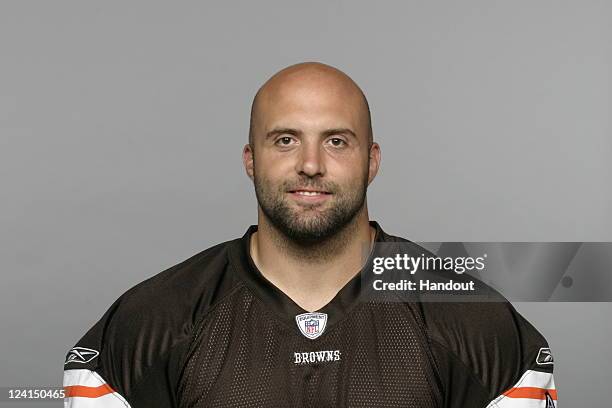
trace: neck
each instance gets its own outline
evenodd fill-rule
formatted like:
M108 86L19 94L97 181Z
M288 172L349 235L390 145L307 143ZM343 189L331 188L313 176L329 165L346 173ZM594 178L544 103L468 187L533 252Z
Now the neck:
M360 271L374 239L375 231L369 224L367 209L364 204L364 209L348 224L336 234L320 241L304 244L289 239L260 215L258 230L251 238L251 256L255 264L264 276L302 308L311 311L318 310L330 301L343 286Z

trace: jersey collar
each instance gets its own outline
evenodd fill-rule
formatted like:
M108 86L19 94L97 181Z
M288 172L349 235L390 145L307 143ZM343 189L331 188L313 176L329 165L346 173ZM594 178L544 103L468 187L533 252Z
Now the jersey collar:
M295 316L308 312L298 305L287 295L265 278L256 266L250 255L250 239L252 234L257 231L257 225L251 225L242 238L234 241L234 245L230 249L230 255L234 268L240 279L244 281L253 294L266 304L277 316L294 330L298 330L295 321ZM366 269L378 252L377 245L375 245L370 253L364 267L343 287L330 302L316 312L327 314L327 331L344 317L352 308L358 304L363 294L362 287L364 283L362 278L373 274L362 274ZM385 233L376 221L370 221L370 225L375 228L376 232L374 242L386 242L394 239Z

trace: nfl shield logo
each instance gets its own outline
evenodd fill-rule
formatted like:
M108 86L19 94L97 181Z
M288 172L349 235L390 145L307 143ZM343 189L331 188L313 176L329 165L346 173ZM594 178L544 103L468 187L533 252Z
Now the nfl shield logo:
M298 315L295 317L297 325L301 332L304 336L310 339L314 339L320 336L324 331L326 326L327 318L327 314L314 312L315 313L306 313Z
M314 334L318 332L319 324L318 320L311 319L306 321L305 322L305 328L306 333L310 334Z

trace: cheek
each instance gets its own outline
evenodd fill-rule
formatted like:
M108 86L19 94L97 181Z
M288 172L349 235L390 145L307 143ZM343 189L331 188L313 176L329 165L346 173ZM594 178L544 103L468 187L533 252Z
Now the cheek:
M268 191L274 190L280 187L283 183L286 177L283 177L283 174L287 174L286 172L284 173L271 166L263 165L258 165L257 162L254 166L254 175L255 181Z
M254 157L254 165L260 172L264 171L268 173L276 173L284 171L295 166L294 158L287 154L281 154L278 152L271 151L268 149L262 148Z
M363 183L364 176L366 180L369 172L369 167L367 159L360 156L355 156L350 160L340 162L336 161L332 165L328 166L328 171L333 177L336 182L345 185L357 185Z
M256 177L257 177L276 184L285 180L291 176L295 171L295 166L293 162L287 158L277 155L265 155L257 155L253 165Z

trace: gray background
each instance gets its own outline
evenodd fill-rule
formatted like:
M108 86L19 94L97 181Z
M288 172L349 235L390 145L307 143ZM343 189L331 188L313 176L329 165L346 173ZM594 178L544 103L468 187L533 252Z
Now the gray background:
M3 1L0 5L0 251L2 282L0 286L0 386L60 385L64 354L120 294L133 285L218 242L240 236L256 216L255 196L241 165L241 149L247 138L249 103L258 86L276 70L296 62L315 59L342 68L360 84L370 99L376 137L382 148L382 170L369 192L371 214L389 233L423 241L612 241L611 141L612 3L604 1L482 1L452 2L359 2L353 1L163 2ZM612 335L609 303L523 303L516 306L548 339L557 359L556 377L563 406L609 407L611 350L605 339Z

